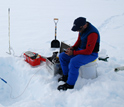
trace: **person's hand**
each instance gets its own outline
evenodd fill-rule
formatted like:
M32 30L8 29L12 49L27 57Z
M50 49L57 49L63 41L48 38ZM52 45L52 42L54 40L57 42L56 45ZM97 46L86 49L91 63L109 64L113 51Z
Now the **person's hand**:
M69 49L66 49L68 50L64 53L67 54L69 56L73 55L73 50Z
M73 50L73 47L70 47L66 50Z

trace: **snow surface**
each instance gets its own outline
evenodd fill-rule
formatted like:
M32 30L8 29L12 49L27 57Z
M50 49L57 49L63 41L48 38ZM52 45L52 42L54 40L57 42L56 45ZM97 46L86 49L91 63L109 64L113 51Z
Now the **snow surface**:
M124 26L124 0L60 0L24 0L0 0L0 77L7 81L7 84L0 80L0 107L124 107L124 71L114 72L114 68L120 66L124 65L124 44L123 42L124 38L123 34ZM59 18L59 21L57 25L57 39L66 43L73 45L77 38L77 33L71 31L74 19L83 15L89 21L99 29L101 36L101 43L100 52L99 56L109 56L108 62L97 61L98 66L97 70L98 74L97 78L92 80L79 77L73 90L68 90L65 92L61 91L60 93L57 89L58 84L57 80L60 76L58 75L54 77L48 71L44 62L40 66L36 67L32 67L24 61L24 58L20 57L14 57L22 55L26 51L31 51L36 52L43 56L51 56L54 51L59 49L51 49L50 46L51 41L54 39L54 29L55 25L53 21L54 18ZM9 55L5 52L9 52L8 47L9 47L8 26L8 8L10 8L10 41L12 49L11 51L14 55Z

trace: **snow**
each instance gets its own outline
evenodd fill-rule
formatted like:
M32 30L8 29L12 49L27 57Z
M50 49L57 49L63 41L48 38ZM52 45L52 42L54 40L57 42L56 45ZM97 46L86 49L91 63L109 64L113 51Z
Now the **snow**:
M123 52L124 47L123 43L124 37L123 38L124 20L124 1L122 0L71 0L61 0L63 1L54 0L50 1L48 0L42 1L44 0L0 0L0 77L7 81L7 84L0 80L0 107L124 107L124 71L114 72L114 68L119 66L123 66L124 62L124 50ZM79 77L75 85L75 89L64 91L58 91L56 87L60 84L56 81L61 75L53 76L48 72L46 67L46 63L42 62L40 66L35 67L31 67L28 63L26 63L22 57L16 57L21 55L27 51L31 51L36 52L43 56L51 56L54 51L59 49L51 49L50 46L52 40L54 40L54 29L55 25L53 21L54 18L59 18L59 21L57 25L57 38L59 41L63 41L68 44L73 45L77 38L77 33L71 31L74 19L83 15L89 21L99 29L101 36L101 45L99 55L103 57L109 56L108 62L97 61L98 66L97 69L98 77L94 79L86 79ZM12 55L9 55L5 52L9 52L8 21L8 8L10 8L10 40L12 51L11 49Z

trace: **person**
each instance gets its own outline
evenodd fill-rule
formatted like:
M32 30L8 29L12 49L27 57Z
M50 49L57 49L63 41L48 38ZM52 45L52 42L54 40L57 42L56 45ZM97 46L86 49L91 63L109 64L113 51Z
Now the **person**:
M72 31L76 31L79 32L77 41L75 43L72 47L68 48L66 52L64 52L60 53L59 58L61 66L63 73L62 78L61 76L58 80L58 82L63 81L66 83L62 85L59 85L57 89L60 90L62 90L73 89L76 82L79 74L79 70L80 66L87 64L93 61L98 58L98 53L100 46L100 36L99 32L96 27L91 24L90 22L86 21L86 18L84 17L77 17L79 18L75 19L73 24Z

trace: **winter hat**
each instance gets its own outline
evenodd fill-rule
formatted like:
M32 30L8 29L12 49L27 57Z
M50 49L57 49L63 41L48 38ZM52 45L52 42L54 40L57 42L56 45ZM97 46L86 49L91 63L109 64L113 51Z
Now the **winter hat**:
M72 29L70 30L75 31L81 30L80 29L80 27L85 25L86 23L86 18L82 17L78 17L80 18L75 19L73 25Z

